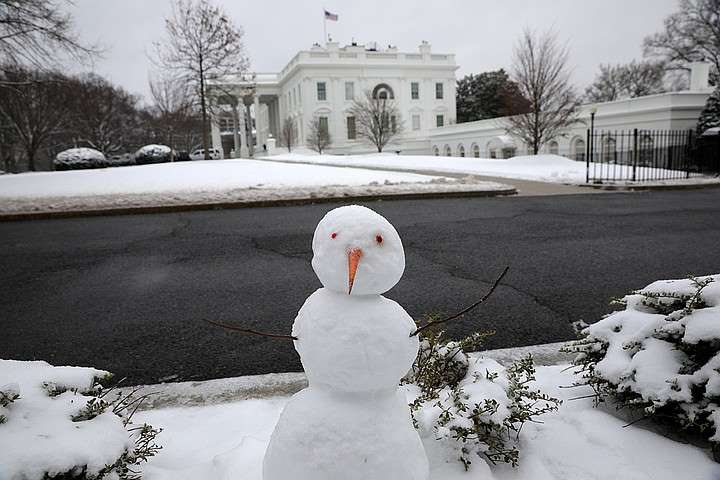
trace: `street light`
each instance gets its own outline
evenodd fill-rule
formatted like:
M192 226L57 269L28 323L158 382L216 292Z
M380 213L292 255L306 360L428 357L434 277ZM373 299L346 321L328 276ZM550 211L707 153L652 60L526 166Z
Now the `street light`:
M590 149L591 159L594 152L594 142L595 138L594 131L594 121L595 115L597 112L597 107L593 106L590 111L591 122L590 125L591 134L590 137Z

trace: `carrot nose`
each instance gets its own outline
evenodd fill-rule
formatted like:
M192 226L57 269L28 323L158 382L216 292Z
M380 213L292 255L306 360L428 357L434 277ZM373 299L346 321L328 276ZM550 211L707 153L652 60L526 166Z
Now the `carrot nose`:
M357 270L360 259L362 256L362 250L358 248L352 248L348 253L348 283L349 287L348 294L351 294Z

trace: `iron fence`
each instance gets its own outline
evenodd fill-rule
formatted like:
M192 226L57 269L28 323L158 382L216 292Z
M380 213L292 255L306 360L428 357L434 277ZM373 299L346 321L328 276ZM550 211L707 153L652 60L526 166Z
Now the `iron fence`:
M693 132L689 130L641 130L635 129L631 131L587 131L586 155L586 183L596 183L626 181L638 182L688 178L696 165L693 159Z

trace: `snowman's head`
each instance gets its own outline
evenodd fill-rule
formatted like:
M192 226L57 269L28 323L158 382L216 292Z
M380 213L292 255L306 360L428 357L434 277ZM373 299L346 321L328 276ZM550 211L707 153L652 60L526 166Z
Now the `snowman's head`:
M356 205L337 208L327 213L316 228L312 246L314 255L312 262L313 269L324 286L329 289L354 295L381 294L393 287L399 280L405 268L405 258L402 243L396 230L385 218L368 208Z

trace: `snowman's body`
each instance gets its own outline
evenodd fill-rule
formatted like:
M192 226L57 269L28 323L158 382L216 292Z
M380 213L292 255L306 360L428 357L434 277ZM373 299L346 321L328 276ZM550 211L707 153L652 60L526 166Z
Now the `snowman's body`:
M313 266L325 286L311 295L300 310L293 326L295 344L309 381L309 387L292 397L282 413L271 439L263 464L263 480L428 480L428 463L420 438L413 427L406 399L398 388L399 381L411 367L417 353L418 339L410 336L416 325L400 305L379 295L396 284L405 266L402 246L395 230L385 219L368 209L354 206L333 210L318 225L313 243ZM351 253L361 248L360 260L352 268ZM347 217L352 214L366 220L347 225ZM346 265L336 262L334 249L340 252ZM362 242L367 234L376 243ZM334 242L344 234L347 239Z

